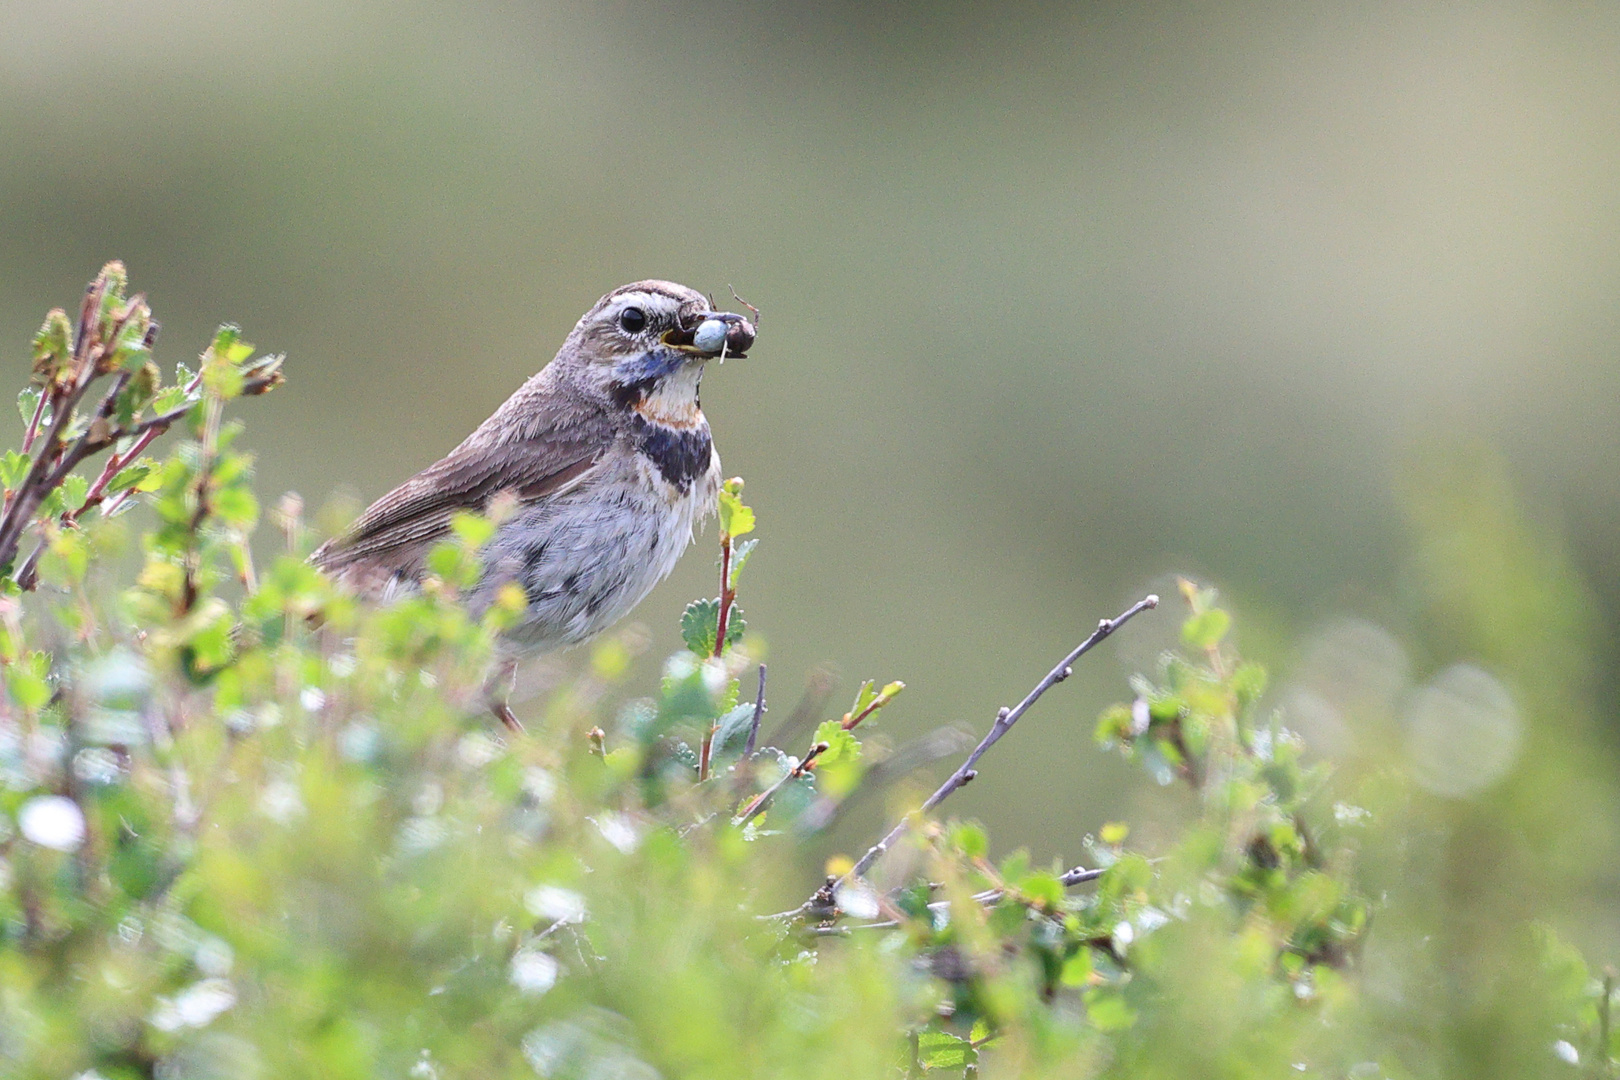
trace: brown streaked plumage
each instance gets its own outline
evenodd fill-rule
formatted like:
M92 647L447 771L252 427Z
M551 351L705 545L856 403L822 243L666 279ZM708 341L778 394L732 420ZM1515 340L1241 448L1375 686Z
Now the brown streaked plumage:
M315 565L363 595L380 599L419 583L428 550L447 536L456 510L485 511L496 497L507 492L517 503L485 549L483 579L467 598L474 610L487 606L498 586L512 580L523 586L530 605L507 643L516 654L585 641L627 613L673 566L697 522L712 512L719 482L719 461L697 397L703 365L717 356L743 356L756 335L747 318L713 310L702 294L669 281L649 280L626 285L603 296L576 325L553 360L521 387L453 451L372 504L346 533L323 544L310 558ZM722 346L705 352L692 343L706 322L705 342L725 332Z

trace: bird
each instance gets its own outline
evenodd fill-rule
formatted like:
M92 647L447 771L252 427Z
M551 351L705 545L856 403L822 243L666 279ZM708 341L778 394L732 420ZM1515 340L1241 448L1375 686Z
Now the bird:
M508 686L521 658L589 641L623 618L672 570L702 521L715 511L721 480L720 460L698 394L708 361L746 355L757 334L754 320L717 309L703 293L669 281L652 279L626 284L605 294L580 318L553 359L529 379L453 450L371 504L348 529L320 545L309 558L313 565L365 600L386 601L421 586L430 549L450 536L457 511L486 512L500 499L509 504L480 553L480 576L463 600L475 615L487 610L504 585L520 585L528 604L499 640L497 666ZM511 729L521 726L491 677L490 709Z

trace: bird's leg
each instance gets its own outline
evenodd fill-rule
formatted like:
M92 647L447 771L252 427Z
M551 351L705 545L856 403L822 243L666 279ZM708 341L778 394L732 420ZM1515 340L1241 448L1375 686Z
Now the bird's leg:
M508 657L500 660L486 684L486 692L492 713L509 730L515 734L524 734L526 729L510 708L508 700L515 684L518 661L515 657Z
M521 722L515 715L506 700L492 700L490 706L493 713L507 728L515 734L525 734L525 729Z

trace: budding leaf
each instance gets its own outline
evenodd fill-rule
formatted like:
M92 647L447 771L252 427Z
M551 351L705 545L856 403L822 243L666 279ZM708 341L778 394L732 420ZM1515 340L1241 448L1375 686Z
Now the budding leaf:
M728 536L735 538L753 531L755 524L755 516L752 509L743 504L739 495L728 489L722 489L719 498L719 515L721 532Z
M31 463L31 456L9 449L0 460L0 482L6 489L16 489L26 475Z
M1230 626L1230 616L1224 609L1212 608L1194 615L1184 622L1181 633L1183 641L1190 646L1197 648L1210 648L1219 644L1226 634Z

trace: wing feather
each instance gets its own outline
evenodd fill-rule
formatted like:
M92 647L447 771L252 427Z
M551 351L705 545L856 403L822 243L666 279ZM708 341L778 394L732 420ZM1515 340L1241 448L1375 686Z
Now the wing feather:
M546 499L587 481L606 445L595 431L574 438L538 437L497 445L475 445L473 439L373 503L347 532L326 542L310 557L313 564L328 572L356 579L351 582L362 587L396 577L417 577L428 549L448 534L455 511L483 511L497 494L510 490L524 503Z

